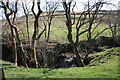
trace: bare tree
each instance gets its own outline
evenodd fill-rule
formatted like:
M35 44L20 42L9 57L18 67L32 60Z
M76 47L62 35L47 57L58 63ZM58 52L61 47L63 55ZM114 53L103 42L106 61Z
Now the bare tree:
M42 12L41 8L40 7L40 0L37 0L38 13L36 14L34 10L35 4L35 0L33 0L32 11L33 14L35 18L34 25L34 32L32 38L32 43L34 51L34 56L37 69L38 67L38 62L36 56L36 52L37 42L40 38L46 29L46 25L44 28L42 31L42 32L39 33L39 27L38 29L39 25L39 22L38 22L40 15Z
M26 67L28 67L26 61L25 51L24 51L21 40L20 39L18 31L16 26L15 25L15 21L17 12L17 8L18 0L15 1L15 5L13 9L11 8L10 7L9 0L5 3L4 1L3 3L3 0L0 1L2 5L3 10L4 8L4 13L7 20L11 28L11 32L13 45L14 49L15 59L15 64L17 67L17 52L15 39L15 35L16 33L16 38L17 38L20 50L22 54L23 65ZM15 15L13 17L13 21L12 23L10 17L11 15ZM15 7L15 11L14 9ZM15 34L14 32L15 30Z
M105 17L107 18L107 24L109 27L111 31L112 35L112 37L116 37L116 29L117 25L116 22L112 16L112 14L110 18L110 15L109 15Z
M104 11L99 11L105 16L103 18L105 19L103 20L106 25L107 23L108 27L104 29L100 32L98 32L98 33L94 38L94 39L107 30L110 30L113 38L116 38L117 34L119 34L119 24L120 26L119 21L120 23L119 14L119 10L108 10L110 11L102 10ZM109 6L110 4L110 6L114 7L117 6L111 3L105 3Z
M72 27L73 23L72 25L71 14L71 9L70 11L71 7L72 0L68 3L67 2L63 0L63 6L65 10L66 15L65 13L66 17L66 20L67 18L66 24L68 31L68 35L67 36L68 40L72 46L73 47L73 51L76 56L77 61L79 65L79 66L83 66L83 65L80 55L78 53L77 47L74 42L72 36Z
M75 0L70 0L68 3L64 0L63 1L63 6L65 11L66 19L67 19L66 21L66 25L68 30L68 34L67 36L68 40L70 43L73 49L73 51L76 56L77 61L80 67L81 66L85 66L84 63L84 62L78 52L78 49L77 48L79 43L79 39L81 35L87 32L88 32L88 39L91 39L91 35L92 33L91 28L92 30L92 26L94 23L95 18L96 20L97 14L101 8L102 6L105 2L97 2L91 6L89 6L89 1L87 5L88 6L87 10L82 12L80 15L78 21L77 19L76 28L76 40L74 41L72 32L73 28L73 26L75 23L75 18L74 9L75 5L72 6L72 4L71 6L72 2L77 3L73 1ZM80 32L80 30L83 26L87 25L86 24L90 25L84 29L86 30L84 30ZM71 11L74 15L73 22L71 16L71 15ZM91 12L93 12L92 16L91 13ZM88 56L87 54L86 57Z
M91 8L90 3L90 1L88 0L88 6L87 4L88 7L87 12L88 18L89 22L88 20L89 24L87 25L89 25L88 32L88 40L91 40L92 38L91 39L92 35L92 34L94 31L98 26L101 22L103 17L105 16L101 16L101 18L99 14L98 16L98 11L99 13L103 5L103 3L97 3L93 6ZM93 30L92 29L93 24L97 23L95 24L97 24ZM96 19L101 19L99 21L95 21ZM94 7L95 9L93 12ZM99 15L99 18L98 17Z
M55 10L57 9L59 3L57 2L47 2L46 0L46 9L48 18L47 16L47 20L48 28L47 32L48 30L47 37L47 43L49 41L51 28L52 21L55 16L54 15Z
M120 30L120 10L119 8L118 12L117 16L118 14L118 22L117 20L118 24L118 32L119 30ZM118 36L120 36L120 32L119 31L118 33Z
M29 17L28 19L29 15L28 17L29 11L28 10L26 1L23 2L23 0L22 1L22 5L26 19L26 24L27 30L28 42L29 44L30 42L30 36L29 33L30 35L29 30Z
M117 35L117 29L119 25L119 15L117 11L109 11L105 17L106 21L106 23L109 27L110 31L111 29L112 36L114 39Z
M14 53L15 59L15 66L17 66L17 51L16 47L15 34L13 30L13 27L11 27L11 31L12 41L12 45L13 49L12 52ZM8 10L11 10L11 13L7 13L7 10L5 9L9 8L9 3L8 1L6 6L5 4L2 0L1 2L2 6L0 7L4 8L5 12L4 12L6 16L6 19L7 17L9 21L9 17L12 13L13 14L11 9Z

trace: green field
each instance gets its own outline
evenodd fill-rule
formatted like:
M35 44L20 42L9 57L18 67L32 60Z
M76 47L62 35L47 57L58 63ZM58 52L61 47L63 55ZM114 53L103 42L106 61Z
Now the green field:
M7 78L101 78L101 79L102 80L102 78L116 78L118 79L120 77L119 75L120 65L118 63L120 51L120 47L116 47L118 48L105 49L105 51L98 53L94 53L90 55L91 57L96 56L100 56L102 55L103 57L92 62L87 66L85 67L78 67L64 68L58 69L42 68L37 69L33 68L27 68L20 66L22 67L15 67L14 64L6 61L0 61L0 63L2 63L2 65L0 65L0 66L4 68L5 76Z
M68 33L66 25L66 19L65 15L60 15L62 16L55 16L52 21L51 28L50 37L50 41L55 41L63 43L64 41L64 43L68 42L67 37L67 31ZM17 27L20 34L20 37L26 39L27 41L27 30L26 25L25 18L24 16L19 18L18 17L16 24ZM105 20L103 20L100 24L95 30L92 35L92 39L93 38L99 33L106 28L108 28L108 26L105 22ZM29 18L29 25L30 39L31 39L33 34L34 28L34 16L30 15ZM46 20L47 22L47 17L40 17L39 20L39 34L43 29L44 27L43 22L47 23ZM75 36L76 31L75 28L79 15L76 15L75 24L74 23L72 31L73 37L74 41L75 39L76 34ZM110 37L112 36L111 31L110 29L109 29L105 31L100 35L97 37L102 36ZM80 40L86 40L87 38L87 33L85 33L80 36ZM10 33L10 29L7 28L9 27L4 27L3 30L4 34ZM88 24L87 24L83 26L82 27L80 30L80 32L84 30L88 27ZM41 40L45 40L45 32L40 39ZM94 28L97 24L98 23L94 24L93 23L92 30L94 29ZM41 14L44 15L45 15L45 13ZM117 34L118 35L120 33L117 33ZM119 31L117 28L118 32L119 32ZM62 14L64 13L59 13ZM97 21L99 20L94 20ZM56 12L55 14L57 14Z

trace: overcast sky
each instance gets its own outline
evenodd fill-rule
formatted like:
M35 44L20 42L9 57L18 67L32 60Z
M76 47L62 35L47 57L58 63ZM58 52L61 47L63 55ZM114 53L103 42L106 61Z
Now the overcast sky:
M88 0L74 0L76 2L76 5L74 9L74 11L79 12L84 10L84 6L87 3ZM107 1L108 3L111 3L114 4L115 6L108 6L108 5L105 5L103 7L102 10L115 10L118 9L118 3L120 0L104 0ZM44 12L45 12L45 1L47 1L47 2L61 2L62 0L41 0L41 7ZM29 3L29 5L26 6L31 7L32 6L32 0L25 0L25 1L27 1L27 3ZM63 10L62 4L59 4L60 5L57 10ZM95 2L99 0L90 0L90 2L91 4L94 4ZM0 19L2 19L2 17L1 16L3 15L3 13L2 14L0 9ZM18 15L21 15L21 11L18 12ZM11 2L16 0L10 0ZM70 1L70 0L66 0L66 1ZM20 0L19 1L21 3ZM36 10L38 9L36 8ZM5 1L5 0L4 0ZM7 1L7 0L6 1ZM24 1L24 0L23 1ZM29 2L30 2L30 3ZM74 3L73 3L74 4Z

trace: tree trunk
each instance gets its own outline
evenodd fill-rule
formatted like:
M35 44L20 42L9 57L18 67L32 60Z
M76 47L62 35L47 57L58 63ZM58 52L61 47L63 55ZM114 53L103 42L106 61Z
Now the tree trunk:
M43 56L44 58L44 68L47 68L48 63L47 65L48 60L47 62L47 56L45 52Z
M51 22L47 24L49 24L48 27L48 33L47 38L47 42L49 42L50 32L51 27L51 23Z
M116 37L116 33L117 29L116 31L117 27L117 26L118 25L114 24L114 37L113 35L114 39Z
M51 14L49 18L48 16L48 33L47 38L47 42L49 42L50 34L51 28L51 24L53 17L52 19L53 14L51 17Z
M29 23L28 14L27 13L24 5L22 1L22 3L23 9L25 14L26 20L27 31L28 41L28 45L30 43L29 30Z
M13 47L12 51L14 54L14 58L15 66L17 66L17 50L16 46L15 35L12 27L11 26L11 30L12 40L12 49Z
M30 41L29 30L28 18L28 15L26 14L25 13L26 17L26 21L27 29L28 39L28 43L30 43Z
M76 55L76 59L78 63L79 66L84 66L84 63L83 63L81 58L78 52L77 47L78 44L76 45L77 44L73 42L72 37L72 30L69 30L73 28L69 28L68 31L68 39L73 49L73 53ZM71 22L68 26L70 27ZM71 26L72 26L72 25L71 24Z
M5 77L3 68L0 68L0 80L6 80Z
M13 27L15 31L18 42L20 50L22 54L23 65L28 68L28 66L26 60L25 51L24 51L22 43L20 39L19 34L16 27L13 26L15 25L11 25L11 27Z
M38 67L38 63L36 55L36 48L37 40L34 40L34 46L33 44L34 48L34 56L36 67L37 69Z
M78 65L82 67L85 66L84 63L81 58L75 45L73 43L72 45L74 54L76 55L76 59L78 63Z

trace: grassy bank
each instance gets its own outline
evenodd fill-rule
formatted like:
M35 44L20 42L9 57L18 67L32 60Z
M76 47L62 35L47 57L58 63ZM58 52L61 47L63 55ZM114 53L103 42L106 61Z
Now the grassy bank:
M107 54L106 53L110 55L108 59L107 57L107 60L105 55L102 59L96 60L90 64L96 64L98 63L100 64L95 66L89 66L91 65L84 67L75 67L67 68L55 69L51 69L47 68L47 69L42 68L38 69L32 68L16 67L15 68L14 64L6 61L0 61L0 63L2 63L2 65L0 65L0 66L4 68L5 76L7 78L117 78L119 77L119 73L118 70L120 70L120 64L118 67L118 64L119 56L114 54L114 53L119 54L120 50L120 47L116 48L107 49L103 52L102 52L90 55L92 56L101 55ZM102 60L106 60L102 63L99 63L100 62L97 62Z

